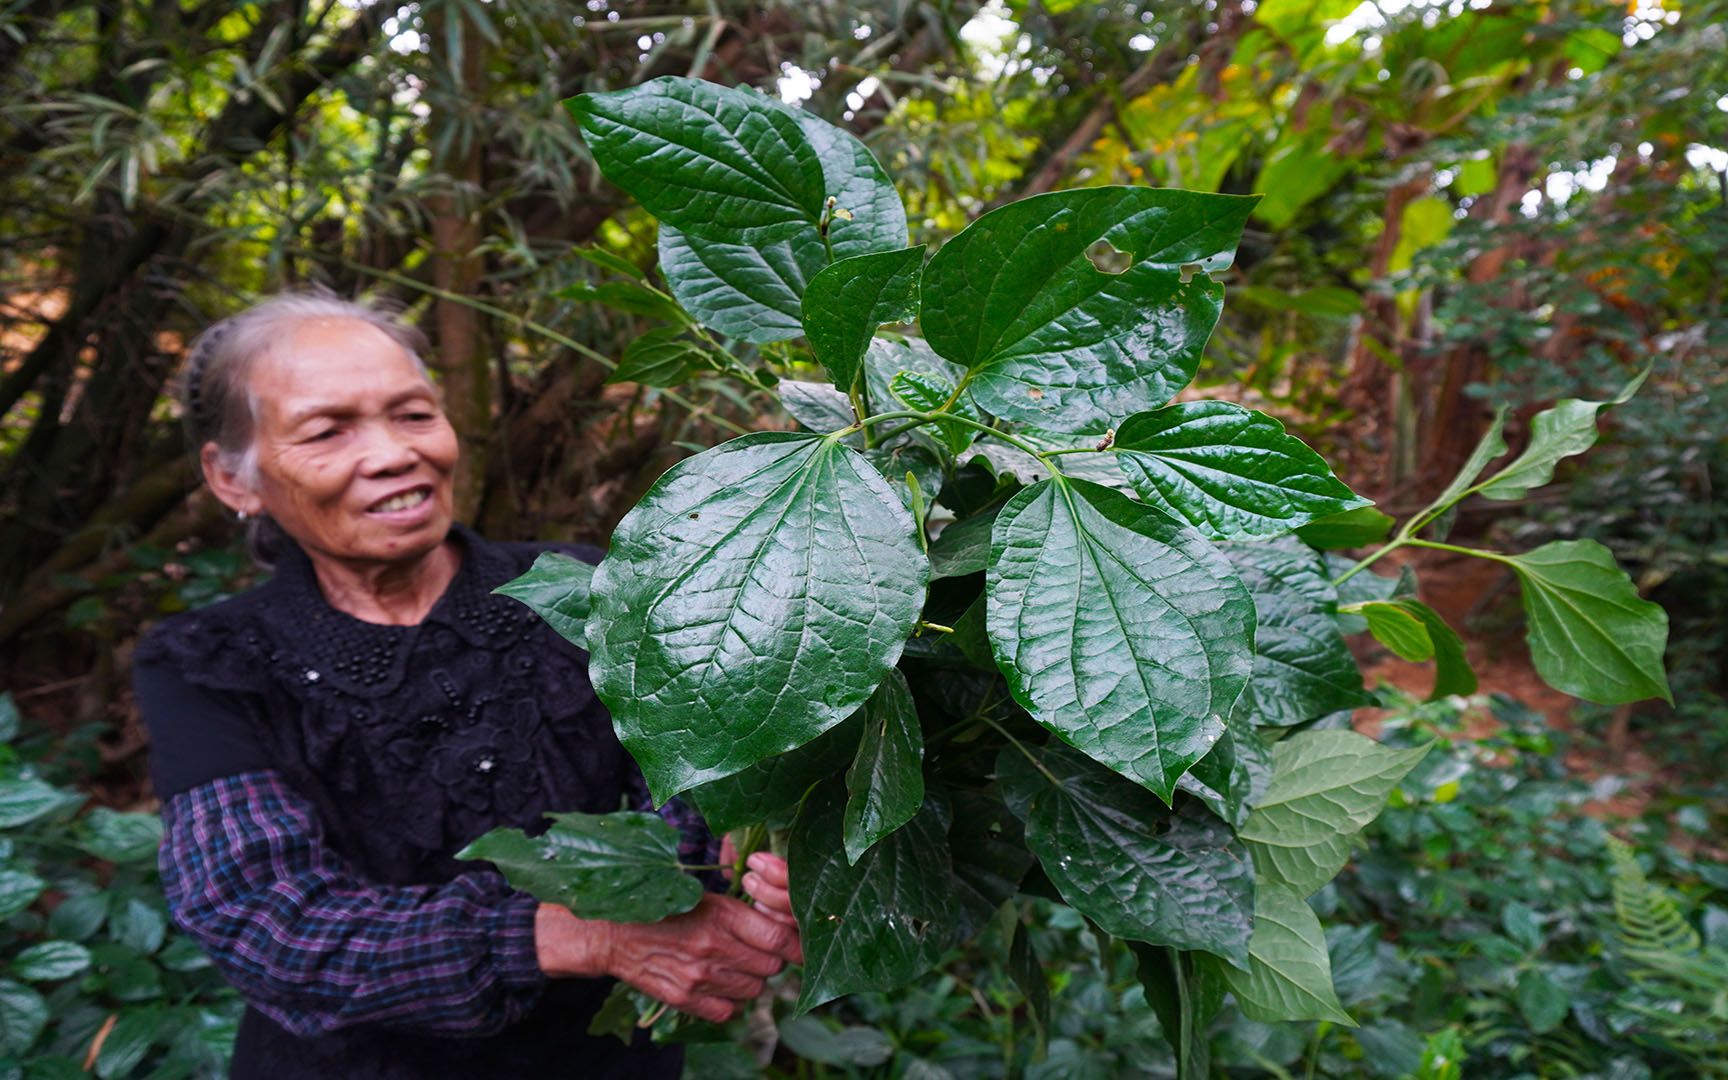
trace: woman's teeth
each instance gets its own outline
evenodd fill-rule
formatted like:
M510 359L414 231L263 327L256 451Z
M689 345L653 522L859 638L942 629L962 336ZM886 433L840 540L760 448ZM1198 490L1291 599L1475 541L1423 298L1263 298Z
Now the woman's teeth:
M374 506L371 512L394 512L408 509L418 505L429 497L429 493L423 488L418 490L393 497Z

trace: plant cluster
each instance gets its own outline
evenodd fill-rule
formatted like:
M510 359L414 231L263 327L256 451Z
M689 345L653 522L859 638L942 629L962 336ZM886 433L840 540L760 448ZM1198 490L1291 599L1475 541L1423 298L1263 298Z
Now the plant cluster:
M240 1003L194 943L171 929L155 867L162 826L155 814L121 812L98 806L83 813L89 798L59 783L42 755L46 738L20 739L19 715L10 695L0 695L0 959L0 1076L44 1080L95 1075L105 1080L148 1075L154 1080L222 1074L239 1019Z
M1343 634L1366 630L1403 657L1436 661L1437 695L1475 689L1458 636L1398 580L1364 571L1398 546L1441 547L1503 562L1519 575L1537 669L1559 689L1607 703L1664 695L1664 619L1595 543L1573 540L1514 555L1454 547L1432 538L1464 497L1513 498L1552 479L1554 463L1591 445L1601 402L1566 401L1541 415L1526 451L1482 480L1506 448L1497 423L1457 482L1397 532L1274 419L1226 402L1172 400L1192 378L1223 305L1221 284L1254 198L1105 186L1036 196L985 213L930 257L908 241L899 194L865 146L815 117L750 92L672 78L569 102L600 169L658 219L663 292L620 264L611 302L675 306L673 321L628 351L616 377L670 386L703 371L734 373L777 394L807 431L749 433L674 465L622 522L598 568L550 555L509 589L591 653L591 678L657 801L688 795L717 831L786 829L794 902L805 935L798 1012L851 993L902 988L1022 894L1054 893L1106 934L1133 942L1148 998L1186 1076L1206 1073L1206 1024L1228 994L1249 1019L1352 1022L1335 990L1323 929L1310 903L1426 748L1385 746L1327 720L1371 702ZM597 917L655 920L695 903L656 818L560 815L540 837L500 829L467 848L530 890ZM826 383L740 363L713 334L755 344L803 338ZM1385 542L1358 564L1324 552ZM1024 933L1010 940L1030 971L1039 963Z

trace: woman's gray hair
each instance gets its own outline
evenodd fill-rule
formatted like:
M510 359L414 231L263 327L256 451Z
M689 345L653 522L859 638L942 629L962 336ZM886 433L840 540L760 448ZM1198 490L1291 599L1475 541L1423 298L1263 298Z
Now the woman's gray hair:
M357 320L376 329L406 349L422 376L428 376L421 354L427 349L427 339L418 329L402 321L397 311L343 299L328 290L314 289L280 293L212 325L195 339L188 350L178 394L189 445L196 459L206 443L215 443L219 467L238 476L246 486L255 486L258 478L255 438L258 406L250 387L250 375L257 361L290 335L295 326L308 321L337 318ZM259 531L275 528L266 518L255 519L249 533L255 556L261 556L266 546Z

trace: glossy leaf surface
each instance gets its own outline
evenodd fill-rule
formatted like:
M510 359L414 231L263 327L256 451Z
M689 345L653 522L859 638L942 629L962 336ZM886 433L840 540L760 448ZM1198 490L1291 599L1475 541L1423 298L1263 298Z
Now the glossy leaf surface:
M856 454L822 437L769 431L736 439L672 467L618 526L609 555L595 573L588 631L593 682L657 801L801 745L841 721L866 700L898 657L922 607L928 567L905 507L874 468Z
M862 361L877 328L884 324L916 321L919 303L919 282L925 250L921 245L899 250L871 253L833 261L809 282L802 310L802 326L814 354L829 372L837 389L851 388L861 369Z
M922 328L933 349L974 372L978 403L989 413L1056 431L1101 430L1135 413L1161 405L1192 379L1202 350L1221 312L1223 289L1202 271L1187 277L1186 266L1216 271L1229 265L1254 198L1148 188L1100 187L1038 195L987 212L941 248L926 268ZM1087 251L1101 240L1133 259L1122 273L1106 273L1095 266Z
M695 908L703 892L700 882L678 866L678 832L655 814L636 812L622 812L604 815L574 813L550 814L551 828L534 838L517 829L494 828L458 852L457 859L491 861L511 885L547 902L567 907L579 917L624 922L651 922Z
M528 572L495 589L494 593L514 598L529 607L563 637L579 647L586 649L585 627L591 605L591 584L595 567L579 559L553 552L539 554Z
M1211 750L1248 678L1253 660L1254 605L1227 562L1196 533L1163 514L1111 489L1081 481L1051 480L1023 489L995 518L988 588L988 628L994 653L1015 697L1040 723L1095 759L1152 790L1168 803L1179 777Z
M1178 781L1180 789L1198 798L1216 815L1238 830L1245 822L1252 805L1262 797L1270 781L1272 765L1269 749L1247 724L1227 728L1211 752Z
M1640 597L1633 583L1606 548L1593 540L1555 541L1507 560L1519 576L1528 623L1528 642L1535 669L1551 687L1603 705L1622 704L1654 697L1672 702L1663 663L1668 627L1667 613L1659 606Z
M1035 767L1015 746L1002 750L996 773L1009 794L1009 806L1024 817L1027 843L1066 901L1114 936L1178 948L1205 950L1239 965L1246 964L1252 923L1254 867L1226 824L1190 803L1188 811L1174 813L1141 788L1063 744L1056 743L1035 752L1042 768Z
M1378 815L1392 789L1424 756L1428 748L1393 749L1348 729L1302 732L1279 741L1272 748L1273 773L1265 794L1255 806L1239 833L1252 853L1261 881L1288 887L1304 898L1332 879L1348 859L1352 838Z
M690 793L711 832L719 834L762 822L789 823L799 804L815 784L830 780L856 758L864 718L861 712L797 748L756 763L730 776L692 788Z
M924 802L923 736L916 708L903 675L894 668L862 709L862 729L857 755L845 777L849 797L843 819L844 842L848 861L855 864L872 845L910 820Z
M727 238L690 237L662 221L659 236L660 264L674 297L702 323L727 335L756 343L789 339L802 335L802 298L808 284L831 260L814 223L785 240L754 245ZM790 110L821 162L824 186L852 216L831 222L828 239L836 259L906 247L909 238L900 196L870 151L856 138L804 110Z
M1224 402L1186 402L1129 417L1116 431L1117 462L1142 499L1167 508L1207 535L1222 538L1278 535L1317 519L1362 507L1367 503L1337 479L1321 457L1270 416Z
M791 112L755 93L699 80L660 78L624 90L580 95L567 103L603 173L657 218L693 235L730 242L763 243L786 239L818 223L826 193L821 160Z
M789 855L791 900L800 926L805 960L804 977L797 1008L801 1012L844 994L867 990L889 990L903 985L931 968L950 942L955 911L954 887L943 813L929 801L913 819L867 851L855 865L847 862L842 838L843 798L839 791L814 792L793 827Z
M1296 529L1296 536L1310 546L1323 550L1351 549L1381 542L1390 532L1395 520L1372 506L1366 506L1318 519Z
M1286 541L1277 543L1229 544L1222 547L1254 599L1256 619L1254 673L1234 715L1256 724L1280 726L1299 724L1336 711L1363 706L1372 702L1364 690L1361 674L1336 622L1337 596L1318 555L1299 543Z

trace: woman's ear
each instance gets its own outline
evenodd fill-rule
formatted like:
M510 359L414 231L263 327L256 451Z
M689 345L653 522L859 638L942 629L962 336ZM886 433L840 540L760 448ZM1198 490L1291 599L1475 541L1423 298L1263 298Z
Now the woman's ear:
M263 510L262 501L249 485L245 484L239 474L224 467L221 454L215 442L211 441L204 444L200 452L200 463L206 481L218 499L232 510L250 515L257 515Z

